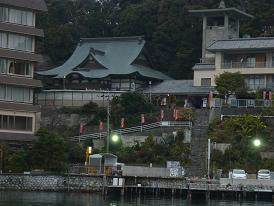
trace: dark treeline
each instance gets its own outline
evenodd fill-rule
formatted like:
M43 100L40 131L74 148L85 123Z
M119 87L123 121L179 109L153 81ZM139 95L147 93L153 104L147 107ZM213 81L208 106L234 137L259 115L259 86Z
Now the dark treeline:
M150 55L154 68L159 70L177 79L188 79L192 77L192 67L195 62L198 62L201 55L201 19L190 15L188 9L213 8L217 8L219 4L220 0L96 0L46 0L49 9L48 13L41 14L38 20L39 27L44 28L46 36L44 40L44 53L49 55L51 65L58 65L62 63L70 56L81 37L99 37L120 36L143 35L147 42L146 48ZM252 14L256 17L248 22L243 22L241 33L248 34L252 36L273 35L274 13L274 0L226 0L226 7L236 7Z

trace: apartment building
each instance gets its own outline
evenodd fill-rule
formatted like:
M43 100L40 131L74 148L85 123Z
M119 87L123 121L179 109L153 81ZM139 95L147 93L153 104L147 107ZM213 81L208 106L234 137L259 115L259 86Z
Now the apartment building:
M40 38L44 36L43 30L36 28L36 16L38 12L47 11L46 3L42 0L0 0L0 140L13 141L31 141L34 137L34 133L39 129L40 115L40 107L33 104L34 89L42 86L41 81L33 79L34 70L36 63L42 61L42 56L35 53L35 48L36 38Z
M274 37L243 38L239 38L240 22L245 19L253 18L253 16L235 8L226 8L224 2L222 1L218 9L191 10L190 13L203 17L203 36L202 57L199 64L198 62L193 68L194 72L194 86L215 86L215 76L216 76L224 72L239 72L245 76L246 83L250 90L267 89L274 90Z

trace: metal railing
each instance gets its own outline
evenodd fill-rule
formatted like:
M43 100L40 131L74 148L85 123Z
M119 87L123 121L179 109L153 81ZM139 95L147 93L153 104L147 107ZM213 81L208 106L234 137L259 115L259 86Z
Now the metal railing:
M271 100L265 100L249 99L233 99L229 101L228 104L231 107L235 107L239 108L243 107L247 108L247 107L251 108L260 107L272 107L273 103L273 101Z
M268 66L267 62L225 62L227 63L222 63L221 66L222 69L229 69L246 68L260 68L273 67L269 65Z
M121 135L126 134L135 133L153 129L161 127L192 127L192 122L190 121L160 121L162 122L157 122L149 124L141 125L139 126L122 129L113 130L110 132L115 133ZM98 133L94 133L77 136L71 137L70 136L69 141L77 142L76 141L80 142L83 141L90 139L99 139L104 138L107 136L107 132L102 132Z

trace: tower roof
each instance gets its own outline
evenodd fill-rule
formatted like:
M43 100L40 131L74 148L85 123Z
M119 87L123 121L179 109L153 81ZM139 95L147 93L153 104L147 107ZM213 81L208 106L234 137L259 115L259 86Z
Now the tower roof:
M233 7L231 8L225 8L221 7L217 9L209 9L193 10L189 10L189 12L195 14L195 15L204 16L204 15L209 16L218 16L227 14L233 16L237 16L239 18L253 18L254 16L238 9Z

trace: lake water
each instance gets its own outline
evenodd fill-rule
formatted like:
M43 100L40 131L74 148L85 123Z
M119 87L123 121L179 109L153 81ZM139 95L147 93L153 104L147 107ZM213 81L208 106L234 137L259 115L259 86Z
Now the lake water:
M180 206L184 205L189 206L250 206L269 206L274 204L266 202L247 202L225 201L220 201L212 200L208 202L201 200L193 200L191 203L185 200L180 198L148 197L143 198L133 197L127 197L121 198L118 196L114 196L104 199L101 195L97 194L68 193L61 193L39 192L0 192L0 206L129 206L133 205L142 206Z

